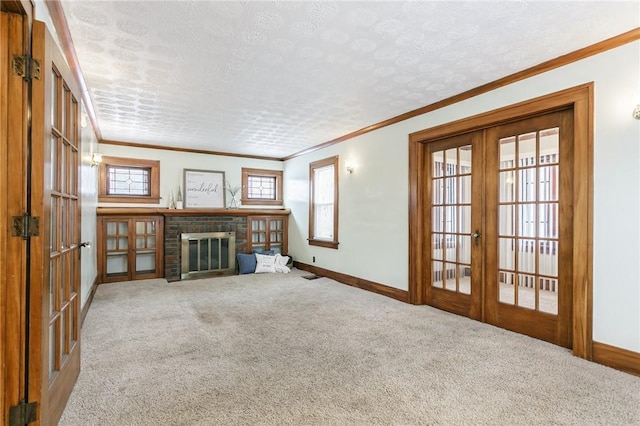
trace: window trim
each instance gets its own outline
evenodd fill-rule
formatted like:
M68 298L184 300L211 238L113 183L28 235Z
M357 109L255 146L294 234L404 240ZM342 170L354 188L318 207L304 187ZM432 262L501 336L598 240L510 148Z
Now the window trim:
M160 161L156 160L152 160L125 158L119 157L103 156L99 168L98 201L101 202L124 203L151 203L160 204ZM107 187L107 166L146 168L150 169L150 196L145 196L109 195Z
M339 194L338 190L339 186L339 155L316 161L309 164L309 236L308 241L309 245L324 247L328 248L337 249L339 244L338 239ZM315 238L314 232L315 230L315 210L314 173L316 169L327 167L332 165L334 169L334 189L333 218L333 240Z
M241 203L244 205L283 205L283 172L279 170L248 168L242 167L242 186ZM249 176L255 176L271 178L275 178L276 184L276 200L270 200L250 198L248 192L249 186L248 184Z

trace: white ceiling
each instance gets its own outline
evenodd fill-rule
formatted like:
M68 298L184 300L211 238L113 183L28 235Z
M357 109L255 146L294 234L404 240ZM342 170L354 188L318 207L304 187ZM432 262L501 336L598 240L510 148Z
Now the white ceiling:
M110 140L280 158L449 97L640 26L640 2L586 1L506 1L492 2L470 1L115 1L62 1L62 5L104 140Z

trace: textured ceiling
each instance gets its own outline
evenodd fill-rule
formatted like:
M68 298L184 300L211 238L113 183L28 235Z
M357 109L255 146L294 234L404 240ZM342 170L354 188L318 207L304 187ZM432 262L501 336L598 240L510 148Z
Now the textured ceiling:
M449 97L640 26L640 2L512 1L491 2L469 1L333 1L61 1L103 139L110 140L281 158L387 119Z

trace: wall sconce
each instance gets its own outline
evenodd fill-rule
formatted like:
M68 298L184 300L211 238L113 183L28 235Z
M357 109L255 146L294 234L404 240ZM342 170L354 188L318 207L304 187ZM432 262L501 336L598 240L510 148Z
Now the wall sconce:
M632 116L634 118L640 120L640 104L638 104L633 111Z
M102 159L102 154L95 152L91 155L90 163L91 167L96 167L102 162L103 158Z
M351 163L347 163L345 167L346 167L346 171L351 174L354 173L356 167L355 165Z

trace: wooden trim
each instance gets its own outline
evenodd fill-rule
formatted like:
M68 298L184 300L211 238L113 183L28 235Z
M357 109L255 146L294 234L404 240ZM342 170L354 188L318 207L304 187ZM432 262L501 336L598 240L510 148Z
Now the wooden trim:
M483 129L497 125L501 125L542 114L574 105L579 100L584 97L593 85L593 83L587 83L557 92L496 109L441 125L415 132L409 135L410 143L420 143L427 140L432 141L459 134Z
M593 342L592 338L593 314L593 148L594 108L594 86L592 82L575 94L573 106L574 125L573 184L573 278L574 285L573 294L573 327L572 334L574 355L590 360L592 356Z
M224 152L199 149L195 149L179 147L165 146L156 145L131 142L127 142L110 140L105 140L99 139L100 144L121 146L137 148L164 150L179 152L183 152L201 154L242 158L276 161L283 161L283 158L253 155Z
M421 161L424 151L423 142L441 139L445 137L495 126L557 110L574 107L574 147L573 242L573 320L572 347L574 355L591 360L592 334L592 316L593 184L593 82L568 89L436 127L413 133L409 137L409 189L409 292L412 303L424 303L424 287L427 280L425 269L422 265L425 256L423 244L425 225L420 223L420 215L426 205L421 189L425 185Z
M99 166L98 198L98 202L128 203L142 203L159 204L160 200L160 161L156 160L135 159L107 156L103 156L102 161ZM107 180L108 182L107 169L110 166L135 167L146 168L150 169L150 196L137 196L109 195L107 189Z
M587 98L577 102L574 106L574 118L580 121L580 137L584 137L588 138L588 150L587 155L588 159L587 194L587 215L584 232L586 232L586 264L582 267L587 271L583 274L587 293L583 295L586 299L585 311L581 317L584 322L576 324L579 328L573 330L573 335L585 340L579 343L584 352L580 355L587 359L592 359L593 354L586 352L590 349L593 350L593 267L594 263L593 259L594 253L593 238L594 222L593 224L594 201L594 132L595 123L594 112L595 107L594 96L594 87L593 84L589 87L589 93ZM582 118L575 116L578 114L588 114L588 122L584 123ZM574 354L576 348L574 344ZM583 111L586 107L587 112ZM587 105L583 105L586 101ZM578 129L574 124L574 128ZM587 134L583 134L586 130Z
M98 277L96 274L96 276L91 287L89 295L85 304L82 308L81 315L81 319L80 326L82 327L83 325L91 304L95 295L98 285Z
M49 12L50 17L57 34L64 56L75 79L81 90L81 96L85 109L97 138L101 140L101 132L98 123L97 118L89 92L83 76L82 72L75 49L72 38L60 0L48 0L45 3Z
M96 226L96 248L97 246L96 254L97 258L96 260L97 272L97 276L95 280L96 284L101 284L105 282L105 277L103 273L106 268L104 252L104 248L106 244L106 227L103 218L97 215Z
M309 245L310 245L327 248L338 249L339 245L339 242L334 241L330 241L318 239L314 239L308 238L310 239L307 239Z
M308 181L309 187L309 236L308 241L309 245L318 246L328 248L337 249L339 244L338 232L339 230L339 225L338 221L339 217L339 156L333 156L321 160L315 161L309 164L309 177ZM315 238L315 228L314 173L316 169L322 168L329 166L334 166L334 193L333 224L333 240L327 240Z
M626 372L640 377L640 353L620 348L606 344L594 341L592 347L593 357L593 361L600 364Z
M426 303L426 291L425 286L419 285L411 285L411 283L417 283L422 280L426 272L423 267L425 263L420 259L414 256L414 254L422 253L425 249L423 245L425 240L425 224L421 219L426 203L425 198L421 190L424 186L425 178L423 174L424 166L424 158L426 150L425 144L410 141L409 146L409 247L408 266L409 290L409 303L420 305Z
M48 383L44 359L48 360L49 349L48 342L49 305L50 259L50 244L51 213L50 196L52 189L48 184L50 180L49 174L44 171L51 169L51 157L47 155L50 143L52 121L44 119L51 117L51 93L45 90L51 87L51 61L54 54L50 48L51 41L44 23L35 20L32 26L32 56L41 60L42 78L32 80L31 95L31 199L31 215L42 217L40 235L31 239L31 256L30 273L31 277L30 292L31 305L30 309L29 374L29 398L39 401L39 417L44 425L43 414L47 412L46 390ZM72 81L69 87L72 96L76 88ZM73 269L79 273L80 267ZM64 69L58 71L64 74ZM71 241L72 246L77 241ZM63 189L66 193L69 189ZM54 174L58 174L57 169Z
M640 27L586 47L558 57L521 71L434 103L399 115L321 144L312 147L284 157L284 161L298 157L368 133L442 108L526 79L589 57L624 45L640 39Z
M184 216L275 216L279 215L288 216L292 212L288 209L178 209L156 208L130 207L97 207L96 212L97 216L110 215L121 215L126 216L141 215Z
M319 276L326 277L347 285L369 291L398 300L402 302L409 303L409 293L405 290L399 289L353 276L337 272L300 262L294 260L294 267L306 271L310 272Z
M283 205L283 170L278 170L247 168L242 167L241 202L244 205ZM275 200L254 199L248 198L248 184L249 176L258 176L262 177L275 178L276 187Z
M31 25L33 21L33 2L30 0L3 0L0 4L0 10L4 12L14 13L20 15L24 15L27 19L28 25Z
M10 347L15 345L6 337L7 307L7 297L8 283L6 271L9 264L8 257L7 243L10 238L8 220L4 219L8 217L8 198L9 178L7 157L9 145L8 123L9 111L13 111L9 108L8 89L8 82L4 75L0 79L0 127L0 215L3 219L0 223L0 363L1 367L0 372L0 418L5 419L8 407L12 405L13 399L18 400L20 396L7 395L4 389L15 385L9 381L6 373L7 369L15 368L15 365L5 363L6 355ZM1 69L9 69L9 56L8 52L9 36L9 15L4 12L6 3L2 1L0 17L0 65ZM15 319L9 318L13 324ZM10 393L15 392L11 389Z

